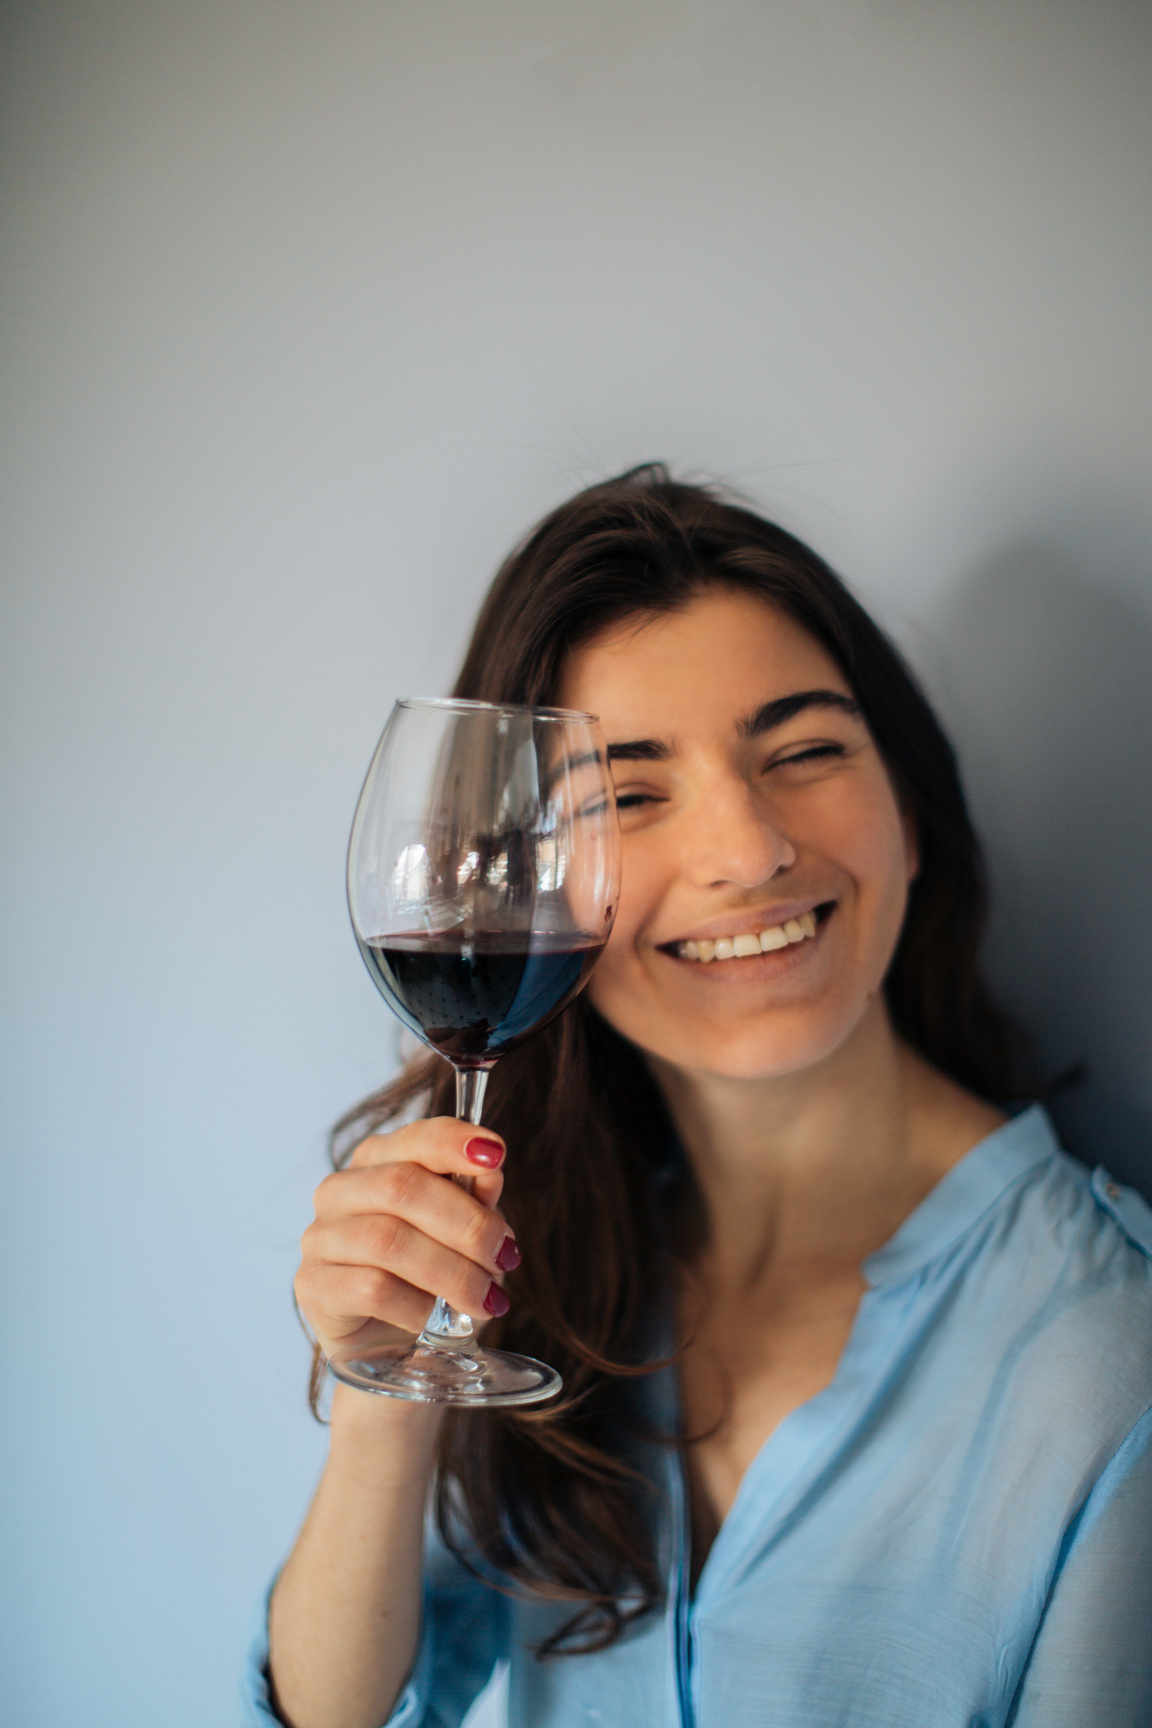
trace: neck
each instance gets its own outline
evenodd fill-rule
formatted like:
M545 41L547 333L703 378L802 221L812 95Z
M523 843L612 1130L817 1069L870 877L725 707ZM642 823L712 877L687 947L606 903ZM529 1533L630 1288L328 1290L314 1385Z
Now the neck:
M895 1037L882 1000L876 1000L844 1045L819 1064L783 1078L745 1081L683 1070L649 1058L691 1163L706 1213L706 1237L700 1260L712 1277L740 1286L755 1282L766 1270L819 1261L856 1264L883 1243L952 1164L1003 1117L938 1074Z

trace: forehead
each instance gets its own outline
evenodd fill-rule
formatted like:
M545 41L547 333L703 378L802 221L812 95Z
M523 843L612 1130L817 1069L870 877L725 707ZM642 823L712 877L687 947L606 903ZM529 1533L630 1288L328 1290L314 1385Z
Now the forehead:
M608 737L666 736L727 729L765 702L803 689L822 688L852 695L848 683L828 652L793 619L757 596L715 587L669 615L627 619L573 651L565 665L557 698L561 705L588 709L600 715Z

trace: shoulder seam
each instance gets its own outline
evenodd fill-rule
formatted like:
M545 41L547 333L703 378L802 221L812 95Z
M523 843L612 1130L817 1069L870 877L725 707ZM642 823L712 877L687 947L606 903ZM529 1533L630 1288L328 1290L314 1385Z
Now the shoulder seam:
M1115 1181L1102 1164L1092 1174L1090 1186L1093 1197L1097 1204L1112 1220L1130 1243L1152 1261L1152 1209L1137 1191Z

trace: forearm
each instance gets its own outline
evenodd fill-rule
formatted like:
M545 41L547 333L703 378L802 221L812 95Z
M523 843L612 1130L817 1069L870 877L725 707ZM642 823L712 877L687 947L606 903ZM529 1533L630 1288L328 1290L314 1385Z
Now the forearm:
M436 1407L364 1394L340 1387L333 1399L329 1458L312 1506L273 1593L270 1616L270 1667L278 1711L291 1728L381 1728L394 1707L413 1662L420 1635L424 1511L440 1417Z

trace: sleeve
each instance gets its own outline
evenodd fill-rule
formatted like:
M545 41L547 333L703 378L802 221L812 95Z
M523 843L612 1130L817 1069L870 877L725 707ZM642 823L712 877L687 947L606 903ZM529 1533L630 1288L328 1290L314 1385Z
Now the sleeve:
M509 1599L473 1576L446 1550L438 1537L430 1534L425 1571L423 1627L420 1644L410 1676L384 1728L457 1728L491 1677L498 1661L507 1657L511 1633ZM281 1728L269 1694L267 1615L274 1579L254 1613L242 1684L242 1728Z
M1011 1728L1148 1728L1152 1721L1152 1409L1134 1427L1107 1466L1066 1537L1062 1556L1039 1630L1008 1719Z

